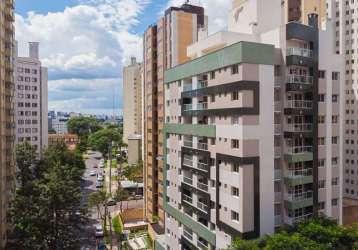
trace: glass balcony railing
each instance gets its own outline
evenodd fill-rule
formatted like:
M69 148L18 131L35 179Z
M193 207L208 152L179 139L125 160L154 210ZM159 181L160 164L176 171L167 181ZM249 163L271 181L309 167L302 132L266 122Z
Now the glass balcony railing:
M198 240L197 243L198 248L201 250L208 250L209 249L208 244L207 242L206 244Z
M287 80L289 83L302 84L312 84L313 82L313 78L312 76L298 75L288 75Z
M183 104L183 107L184 111L189 111L193 110L193 108L192 104Z
M198 150L203 150L207 151L208 149L208 144L203 142L199 142L195 145L192 141L184 140L184 147L193 148L200 149Z
M311 132L312 130L312 124L308 123L296 123L294 124L288 124L286 128L286 131L291 132Z
M189 185L193 185L193 180L191 178L187 177L183 177L183 182L189 184Z
M197 203L197 207L201 210L207 213L208 211L208 206L207 205L203 203L198 201Z
M312 151L312 146L292 146L294 147L290 147L287 149L287 153L290 154L294 155L307 153L311 153Z
M287 56L292 56L290 55L299 56L310 58L312 58L313 54L313 51L308 49L303 48L291 47L293 48L288 48L287 51Z
M303 169L289 170L288 173L288 177L293 178L300 178L308 176L312 176L313 172L312 173L312 168L307 168L309 169Z
M286 108L291 108L308 109L312 109L312 101L306 100L290 100L286 101Z
M312 213L307 213L309 214L300 215L302 216L290 217L286 217L288 221L287 222L291 224L293 224L303 221L310 219L313 215Z
M193 90L192 85L190 84L184 84L183 89L184 92L191 91Z
M197 110L207 110L208 108L208 103L204 102L206 103L198 103L197 106Z
M183 232L184 237L190 241L192 242L193 241L193 237L192 233L191 233L188 231L184 229Z
M197 85L197 89L205 88L208 87L208 81L206 80L199 80Z
M197 183L197 188L203 191L207 192L208 190L208 185L204 183L198 182Z
M191 197L187 195L183 194L182 196L184 202L185 201L191 204L193 203L192 197Z
M191 159L187 158L184 158L183 161L183 165L187 166L201 170L206 171L207 173L208 169L208 164L199 162L195 162Z
M288 193L286 197L286 200L291 201L300 201L309 199L313 197L313 192L311 191L308 191L304 192L300 192L292 193Z

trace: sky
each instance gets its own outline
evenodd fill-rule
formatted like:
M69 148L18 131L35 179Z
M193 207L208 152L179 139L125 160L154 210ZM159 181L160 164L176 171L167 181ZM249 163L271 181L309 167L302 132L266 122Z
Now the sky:
M96 114L113 114L113 106L116 114L121 114L122 104L122 68L129 63L130 57L135 56L140 62L142 58L142 35L146 28L157 20L167 7L180 5L186 0L16 0L15 35L18 42L19 56L28 56L27 42L40 42L40 55L43 66L48 67L49 77L49 110L87 113ZM225 28L228 11L231 5L231 0L190 0L194 4L199 4L204 7L209 18L209 29L211 33Z

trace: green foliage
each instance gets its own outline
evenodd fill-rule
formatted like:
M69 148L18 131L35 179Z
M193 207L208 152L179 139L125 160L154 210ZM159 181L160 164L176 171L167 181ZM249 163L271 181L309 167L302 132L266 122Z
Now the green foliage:
M52 128L51 127L48 131L48 134L56 134L56 130Z
M117 129L110 129L106 128L98 131L90 135L89 138L88 142L92 149L96 150L100 152L106 157L109 152L109 148L112 141L117 145L121 143L122 141L122 136L119 130Z
M117 237L121 237L120 236L123 231L123 223L121 218L120 215L118 215L112 219L112 224L114 231L117 236Z
M88 137L91 133L95 133L97 131L101 129L101 128L100 124L98 120L92 117L74 117L69 120L67 124L69 132L77 135L82 139Z
M33 148L26 144L22 144L16 149L17 164L22 166L18 168L17 179L21 184L17 189L9 209L9 218L14 227L7 249L78 249L78 238L79 226L85 222L85 216L86 210L80 207L82 197L81 182L84 169L84 164L81 158L67 150L65 144L59 144L46 150L43 154L43 158L39 160ZM29 167L27 173L25 166Z
M123 176L125 176L128 180L133 181L138 181L138 179L142 179L143 177L143 162L141 161L139 161L138 164L131 166L127 166L123 171Z
M358 227L355 226L347 228L339 225L335 222L326 218L314 218L314 219L300 223L292 227L289 227L271 236L266 236L260 239L251 241L236 240L230 249L233 250L257 250L259 249L270 250L336 250L334 249L345 250L358 249Z

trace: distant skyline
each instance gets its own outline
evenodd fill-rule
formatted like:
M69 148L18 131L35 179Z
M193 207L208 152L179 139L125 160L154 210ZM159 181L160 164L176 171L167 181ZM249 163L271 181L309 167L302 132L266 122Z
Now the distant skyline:
M63 0L17 0L16 5L16 19L15 23L16 35L19 45L19 56L27 56L27 43L31 41L40 42L40 56L43 63L49 70L49 110L54 110L72 111L91 114L101 113L111 115L113 111L113 97L115 109L117 114L121 113L122 105L122 67L129 63L130 56L136 56L140 62L142 58L142 34L148 26L155 22L161 13L169 6L179 6L186 0ZM193 0L192 3L200 3L205 7L209 16L211 33L226 26L226 11L231 5L231 0ZM219 6L223 11L218 14L216 10Z

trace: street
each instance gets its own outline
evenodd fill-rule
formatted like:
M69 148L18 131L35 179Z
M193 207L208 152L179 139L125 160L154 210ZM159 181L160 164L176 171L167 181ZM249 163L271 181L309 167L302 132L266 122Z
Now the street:
M97 178L96 176L90 176L90 171L96 171L96 173L102 173L109 169L97 168L92 167L95 165L99 165L101 154L98 152L94 152L88 155L88 159L85 160L86 168L83 179L84 181L82 189L84 194L82 204L83 206L87 206L88 198L91 193L97 191L95 186ZM83 229L80 236L82 249L88 249L92 250L96 249L96 245L94 233L94 226L100 223L100 221L97 217L97 208L92 208L89 212L89 219L88 224L83 226ZM143 207L143 200L134 200L130 201L124 201L122 206L123 210L133 208L138 208ZM111 214L118 214L120 207L120 203L118 203L114 206L108 207Z

